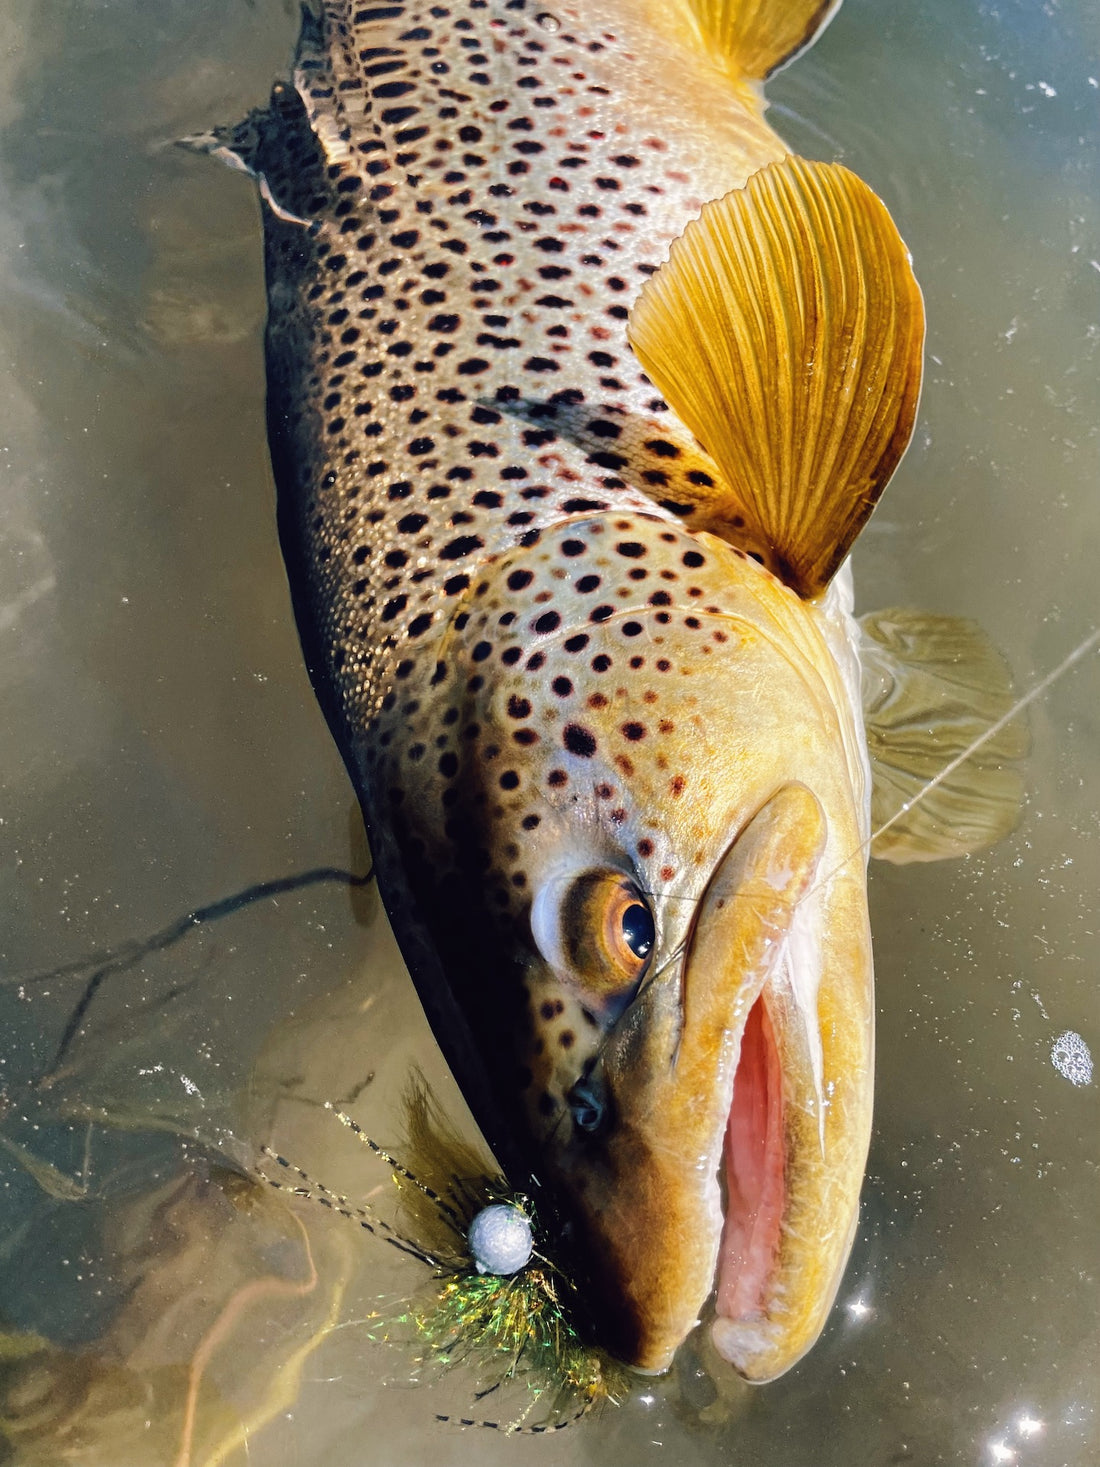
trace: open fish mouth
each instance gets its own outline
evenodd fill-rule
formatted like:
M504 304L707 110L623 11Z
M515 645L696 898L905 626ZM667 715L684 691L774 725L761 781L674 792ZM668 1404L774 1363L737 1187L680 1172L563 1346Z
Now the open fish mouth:
M711 1335L718 1353L749 1381L767 1382L791 1367L816 1340L835 1296L854 1234L871 1110L871 971L823 935L833 893L821 875L827 835L823 808L805 785L783 786L746 825L722 858L701 900L680 974L654 981L619 1027L602 1059L612 1118L597 1169L591 1152L577 1159L578 1170L598 1171L600 1182L583 1186L581 1239L597 1306L593 1318L614 1353L639 1370L661 1372L712 1302Z
M782 1325L773 1317L776 1298L783 1290L779 1265L787 1203L787 1149L784 1131L784 1085L782 1067L766 993L761 993L748 1012L741 1037L727 1120L713 1147L718 1157L715 1176L721 1211L717 1217L713 1206L703 1206L697 1225L700 1235L710 1234L709 1250L717 1256L710 1301L713 1316L709 1328L717 1352L748 1379L763 1382L795 1363L793 1357L764 1374L755 1361L782 1346ZM661 1373L669 1361L643 1351L635 1366L646 1373Z
M761 995L750 1011L742 1037L731 1105L724 1137L720 1180L724 1196L724 1213L715 1286L715 1322L712 1333L718 1352L735 1364L765 1325L767 1305L780 1238L786 1197L786 1153L783 1130L783 1076L765 996Z
M859 1175L853 1172L850 1155L830 1156L823 1125L811 1124L827 1103L813 1075L785 1072L770 1000L781 995L766 990L751 1008L743 1034L719 1170L723 1215L714 1283L711 1337L718 1354L749 1380L761 1384L787 1371L814 1344L835 1298L854 1237L858 1216Z
M826 894L821 868L825 842L824 814L808 790L792 785L775 797L750 826L747 852L739 858L732 847L733 879L739 883L732 916L723 924L725 860L703 905L713 905L717 927L690 948L684 990L690 992L694 962L716 960L712 945L721 934L731 943L726 962L745 963L732 1017L737 1049L716 1167L723 1212L714 1273L712 1339L718 1353L750 1381L764 1382L788 1370L816 1340L834 1299L854 1236L870 1115L870 1070L847 1072L836 1067L835 987L823 941ZM862 992L858 972L842 977L846 1023L859 1027L861 999L867 1004L864 1028L869 1041L870 980ZM830 1112L834 1098L853 1123L838 1128ZM737 907L756 912L760 939L752 944L752 919Z

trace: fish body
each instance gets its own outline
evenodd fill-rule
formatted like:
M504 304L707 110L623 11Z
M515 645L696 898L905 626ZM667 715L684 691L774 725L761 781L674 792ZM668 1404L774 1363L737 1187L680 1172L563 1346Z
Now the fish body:
M292 84L276 84L269 106L207 144L261 181L268 290L268 416L282 540L309 670L362 802L382 893L432 1025L485 1134L510 1172L532 1180L570 1250L592 1333L629 1364L663 1370L714 1292L717 1349L749 1379L769 1379L796 1360L821 1330L851 1244L870 1126L873 1073L872 971L865 874L871 791L849 573L837 569L904 447L915 412L923 318L906 255L883 207L849 175L796 162L765 120L759 82L828 18L822 7L615 0L365 4L330 0L305 18Z

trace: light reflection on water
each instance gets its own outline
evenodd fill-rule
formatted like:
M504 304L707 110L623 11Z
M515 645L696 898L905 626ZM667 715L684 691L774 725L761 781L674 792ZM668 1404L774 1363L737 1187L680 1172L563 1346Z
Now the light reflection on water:
M1029 803L1018 833L991 852L954 865L872 870L880 1013L877 1121L859 1239L831 1326L812 1356L779 1384L718 1399L688 1351L677 1375L549 1444L435 1427L432 1414L466 1407L457 1385L405 1389L403 1356L368 1339L363 1319L416 1286L417 1273L338 1218L302 1214L320 1284L305 1297L297 1226L209 1181L179 1180L179 1128L246 1161L266 1136L328 1185L358 1197L382 1177L318 1103L358 1095L355 1114L390 1140L403 1076L415 1061L450 1095L371 896L318 887L242 913L145 963L123 986L105 982L55 1084L30 1099L25 1085L50 1066L75 998L66 983L3 986L5 1138L39 1169L4 1160L3 1325L43 1333L71 1354L55 1379L76 1394L89 1345L109 1426L70 1459L97 1465L174 1463L187 1363L214 1325L188 1281L201 1276L212 1296L258 1277L282 1282L241 1319L247 1346L211 1354L228 1411L252 1417L249 1463L348 1464L408 1453L440 1464L544 1456L617 1464L665 1455L775 1467L894 1463L1092 1463L1100 1453L1096 1377L1097 1088L1058 1060L1096 1047L1096 892L1100 887L1100 676L1094 656L1033 707ZM281 3L11 0L3 26L2 312L5 494L0 501L1 969L22 976L157 930L185 911L257 880L321 864L363 869L349 791L302 671L278 559L262 433L262 296L256 207L246 181L162 145L260 101L290 55L297 17ZM884 194L912 250L929 309L928 371L916 442L856 553L860 605L907 604L976 618L992 632L1026 689L1096 625L1098 350L1100 343L1100 23L1088 5L847 2L820 45L770 86L785 136L810 155L838 154ZM126 1361L157 1378L156 1407L177 1434L146 1429L116 1372ZM53 1462L54 1444L28 1428L15 1460ZM342 1323L314 1353L295 1356L329 1320ZM89 1124L101 1106L126 1129Z

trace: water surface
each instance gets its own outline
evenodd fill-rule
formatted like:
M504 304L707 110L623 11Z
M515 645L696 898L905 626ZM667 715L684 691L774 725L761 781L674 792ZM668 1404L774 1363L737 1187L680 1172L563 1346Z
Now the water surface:
M264 437L259 212L248 180L168 146L172 138L242 115L288 67L298 17L282 0L8 0L0 17L2 493L0 500L0 959L4 1329L49 1337L48 1364L4 1387L15 1462L183 1467L189 1370L235 1291L260 1281L212 1345L191 1461L338 1467L393 1460L746 1463L756 1467L872 1467L892 1463L1085 1467L1100 1458L1100 1130L1096 1082L1054 1064L1063 1034L1100 1048L1096 951L1100 850L1100 662L1093 654L1032 707L1027 806L1017 833L987 854L950 864L871 870L880 1016L877 1117L859 1237L834 1316L817 1350L779 1384L718 1399L693 1364L550 1443L437 1426L434 1414L470 1408L459 1378L410 1389L402 1354L370 1340L364 1318L418 1286L419 1273L351 1223L307 1207L288 1221L274 1195L243 1201L204 1161L211 1147L250 1163L268 1140L328 1185L358 1198L385 1177L320 1104L340 1100L384 1140L397 1137L401 1084L413 1062L457 1105L372 895L325 883L247 908L103 983L57 1062L86 974L32 983L31 976L143 935L253 882L322 865L362 871L366 859L350 789L301 667L276 541ZM930 316L926 384L914 446L855 552L860 608L902 604L976 618L993 634L1026 690L1100 621L1097 356L1100 340L1100 18L1086 0L930 0L918 7L848 0L821 43L769 87L779 130L804 153L843 159L883 194L912 250ZM244 1420L248 1442L219 1457L210 1445Z

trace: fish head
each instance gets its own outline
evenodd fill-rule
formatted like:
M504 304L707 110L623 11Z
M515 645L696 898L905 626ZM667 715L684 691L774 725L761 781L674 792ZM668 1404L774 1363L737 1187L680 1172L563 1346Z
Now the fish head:
M715 1292L714 1339L721 1353L750 1380L778 1375L814 1341L833 1298L853 1232L870 1123L872 1006L859 781L845 691L811 609L760 566L721 541L691 536L651 516L569 522L486 570L439 649L438 698L417 709L420 732L392 761L413 882L447 974L565 1250L591 1334L622 1360L643 1370L663 1371Z

